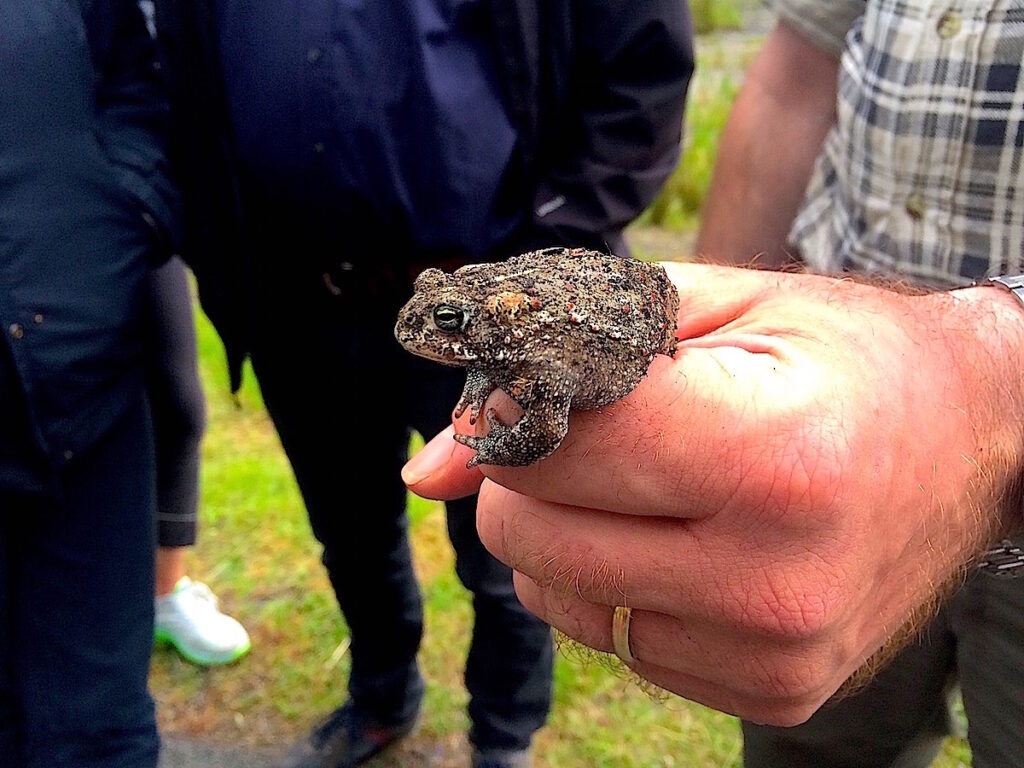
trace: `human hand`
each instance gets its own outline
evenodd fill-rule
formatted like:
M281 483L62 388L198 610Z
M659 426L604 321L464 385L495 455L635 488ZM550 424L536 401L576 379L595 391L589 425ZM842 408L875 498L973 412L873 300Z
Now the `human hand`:
M656 356L648 375L627 397L596 412L575 412L563 445L547 459L523 468L464 467L471 452L442 433L408 464L403 474L412 491L433 498L463 496L479 487L478 528L486 547L515 570L516 589L525 606L564 633L600 650L611 651L614 606L632 608L630 643L636 672L666 689L749 720L789 726L807 719L1012 517L1020 518L1017 483L1024 440L1022 378L1024 314L1011 295L993 287L911 296L846 280L695 265L666 265L680 290L679 348L674 359Z

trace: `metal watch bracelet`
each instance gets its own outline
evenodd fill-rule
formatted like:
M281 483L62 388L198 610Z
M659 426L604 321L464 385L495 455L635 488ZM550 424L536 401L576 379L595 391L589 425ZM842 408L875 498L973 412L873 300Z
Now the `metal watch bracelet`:
M974 566L979 570L991 575L1003 578L1010 578L1024 575L1024 548L1015 544L1009 540L1004 540L998 545L994 546L978 557ZM979 284L995 284L1011 292L1024 308L1024 275L1005 275L990 278Z
M1002 578L1011 578L1024 576L1024 548L1008 540L1003 540L1000 544L989 549L976 559L974 567L978 570L990 575Z
M1003 275L989 278L982 282L977 284L995 284L1009 290L1024 306L1024 275Z

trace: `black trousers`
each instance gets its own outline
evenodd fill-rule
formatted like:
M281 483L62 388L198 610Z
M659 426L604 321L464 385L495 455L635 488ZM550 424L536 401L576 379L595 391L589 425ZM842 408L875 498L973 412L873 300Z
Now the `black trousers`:
M147 686L153 631L153 569L154 547L153 460L148 410L140 394L138 403L95 444L61 469L59 497L0 489L0 764L6 768L156 768L158 740L153 705Z
M272 267L257 276L254 294L259 311L252 319L252 362L267 406L297 478L339 604L351 631L352 666L348 692L355 701L384 720L401 721L415 714L424 688L415 660L422 633L422 604L410 556L405 489L400 477L412 428L429 438L449 423L465 372L429 363L402 350L394 339L393 329L400 303L409 296L377 292L378 287L345 285L336 296L316 273L298 277ZM456 554L458 576L473 595L475 622L465 675L470 696L471 740L478 748L524 749L547 718L551 695L552 643L549 628L522 607L513 591L510 570L485 551L475 531L475 497L448 504L448 529Z

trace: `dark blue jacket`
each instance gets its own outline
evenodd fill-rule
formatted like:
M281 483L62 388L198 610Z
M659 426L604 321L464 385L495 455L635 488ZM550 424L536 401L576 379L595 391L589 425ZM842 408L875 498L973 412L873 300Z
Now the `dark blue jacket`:
M512 174L520 188L510 196L521 199L526 226L511 251L562 243L623 252L621 229L645 209L677 163L685 95L693 68L692 34L685 0L486 0L500 57L501 86L518 138ZM171 93L174 155L186 205L186 237L182 253L197 275L203 306L225 342L234 387L248 348L245 324L246 226L218 66L213 0L156 0L157 22Z
M155 68L155 50L135 0L4 0L0 5L0 329L0 484L29 484L24 469L50 469L72 458L102 434L136 400L140 391L141 287L147 268L170 253L176 197L168 176L165 148L167 109Z

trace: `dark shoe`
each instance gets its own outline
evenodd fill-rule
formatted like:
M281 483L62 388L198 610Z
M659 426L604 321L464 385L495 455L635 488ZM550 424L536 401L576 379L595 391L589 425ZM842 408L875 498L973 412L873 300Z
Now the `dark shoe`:
M359 711L350 701L334 711L303 740L296 745L283 763L281 768L354 768L405 736L414 728L416 717L401 723L391 725L382 723Z
M529 750L490 750L480 751L474 748L472 752L471 768L531 768L532 763Z

